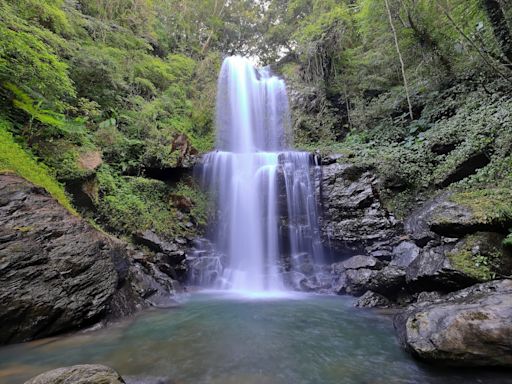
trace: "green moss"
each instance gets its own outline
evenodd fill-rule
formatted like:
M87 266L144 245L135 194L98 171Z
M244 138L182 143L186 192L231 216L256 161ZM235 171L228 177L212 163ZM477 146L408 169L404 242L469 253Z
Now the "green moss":
M98 221L114 232L121 234L131 234L149 229L162 235L171 237L191 235L196 229L186 224L190 222L196 226L206 224L206 200L200 192L187 184L181 183L174 188L161 181L148 179L140 177L123 177L107 166L102 166L97 173L100 190L100 197L97 208L98 212ZM184 196L191 201L191 207L189 211L183 212L172 203L175 196Z
M487 281L495 278L496 274L500 269L503 254L502 249L499 249L497 245L493 243L493 239L483 234L475 234L469 236L452 251L446 254L453 267L481 281Z
M470 208L477 222L496 225L503 225L512 221L512 190L508 188L488 188L476 190L456 193L449 198L454 202Z
M63 188L55 179L48 168L42 164L38 163L35 159L18 144L14 140L13 136L9 131L9 124L4 120L0 120L0 148L3 148L0 152L0 172L13 172L26 179L36 185L42 187L46 190L62 205L75 215L77 213L72 206Z
M491 279L493 275L490 267L485 259L478 259L468 250L465 249L457 252L448 253L448 257L453 267L465 273L470 276L482 281L486 281Z

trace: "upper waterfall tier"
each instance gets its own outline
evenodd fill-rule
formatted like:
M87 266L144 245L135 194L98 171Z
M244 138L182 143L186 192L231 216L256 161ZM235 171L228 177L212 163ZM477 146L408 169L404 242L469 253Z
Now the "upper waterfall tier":
M217 121L218 137L217 148L224 151L237 152L276 151L285 148L289 117L288 100L284 81L271 75L269 68L256 69L246 58L236 56L226 58L223 63L218 83L217 106Z

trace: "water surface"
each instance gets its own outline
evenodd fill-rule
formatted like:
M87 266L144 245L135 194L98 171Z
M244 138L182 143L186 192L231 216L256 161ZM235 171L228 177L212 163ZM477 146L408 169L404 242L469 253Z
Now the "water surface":
M43 371L73 364L100 363L113 367L129 382L153 382L186 384L199 383L339 384L418 383L448 384L475 383L512 383L512 375L506 373L459 370L437 370L417 363L399 348L394 333L390 316L373 311L352 308L352 298L300 294L268 297L243 297L228 293L209 292L195 294L182 298L182 304L177 308L149 311L129 320L99 330L4 347L0 349L0 383L19 383Z

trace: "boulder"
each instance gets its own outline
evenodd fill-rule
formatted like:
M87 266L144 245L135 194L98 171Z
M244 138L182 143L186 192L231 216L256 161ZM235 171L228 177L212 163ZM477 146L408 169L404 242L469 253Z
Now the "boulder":
M60 368L43 373L25 382L25 384L124 384L125 382L119 374L111 368L101 365L77 365L69 367Z
M45 191L14 175L0 175L0 268L0 321L2 328L0 343L23 341L81 327L95 322L105 314L118 285L119 279L112 259L115 246L109 238L94 229L78 217L71 214L48 195Z
M162 239L159 235L154 232L150 230L145 231L136 233L134 237L135 242L141 245L147 246L150 249L156 252L172 253L178 251L178 246L172 242Z
M416 244L422 247L431 241L437 239L441 236L452 237L460 237L480 231L496 231L500 232L507 228L509 221L505 220L491 220L481 215L475 215L470 207L453 201L453 193L449 192L444 192L429 200L416 210L405 220L404 227L406 232Z
M365 268L345 270L338 278L335 288L335 292L339 294L350 294L355 296L359 296L370 290L388 296L396 296L405 284L405 271L399 267L388 266L380 270L373 270Z
M461 271L475 279L482 282L490 280L498 276L508 276L512 274L512 257L511 250L503 245L506 236L500 233L488 232L477 232L477 233L469 235L457 242L452 250L446 254L452 267Z
M364 308L373 308L378 307L383 308L391 306L391 302L384 296L372 291L367 291L364 295L359 298L354 304L355 307Z
M321 157L321 165L329 165L334 164L345 157L347 157L345 155L341 154L328 154L326 155Z
M512 367L512 292L512 280L507 279L480 284L450 294L438 300L424 302L410 306L404 311L395 317L394 323L401 345L409 352L419 359L432 362L453 365L473 367L478 366L493 366Z
M420 248L413 242L409 241L405 241L396 246L393 250L393 258L390 265L405 268L409 266L420 254Z
M401 268L390 265L378 271L375 271L368 285L368 289L384 295L388 297L392 297L397 296L401 292L404 287L406 283L406 275L405 271Z
M409 289L416 292L427 291L439 291L450 292L467 287L483 281L474 274L459 265L455 264L450 260L454 247L453 245L440 245L436 246L428 246L423 249L418 257L410 263L406 269L406 281Z

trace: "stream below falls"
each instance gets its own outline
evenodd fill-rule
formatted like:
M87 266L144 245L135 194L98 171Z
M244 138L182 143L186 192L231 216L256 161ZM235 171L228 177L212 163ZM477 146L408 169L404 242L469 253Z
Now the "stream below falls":
M0 383L19 383L46 370L69 365L99 363L113 367L124 377L127 383L196 384L200 383L265 384L342 384L437 383L450 384L475 383L512 384L511 372L476 371L443 369L430 367L417 362L400 349L394 334L391 316L375 311L352 308L354 298L290 293L275 297L246 297L227 292L204 291L180 297L180 305L175 308L146 311L133 318L99 329L0 348Z

